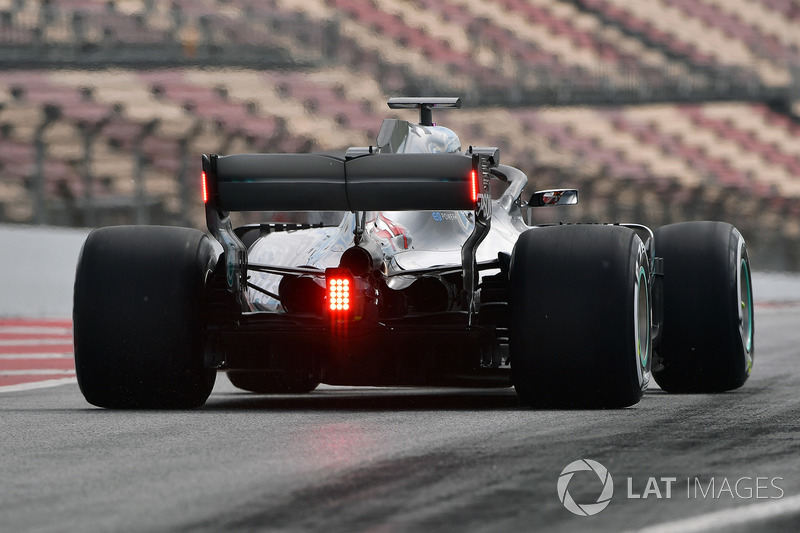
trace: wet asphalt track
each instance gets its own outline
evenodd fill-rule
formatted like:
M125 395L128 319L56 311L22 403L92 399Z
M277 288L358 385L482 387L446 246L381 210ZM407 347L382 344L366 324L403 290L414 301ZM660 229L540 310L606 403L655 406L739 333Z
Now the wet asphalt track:
M607 411L539 411L520 408L512 390L447 390L322 388L308 396L260 397L234 390L223 375L204 409L181 412L113 412L88 407L75 384L0 395L0 531L254 531L258 530L393 531L616 531L668 524L658 531L706 531L708 523L724 526L724 531L800 531L800 371L797 366L800 343L800 308L759 309L757 317L757 357L754 375L740 391L719 395L670 395L652 389L635 408ZM563 467L579 458L592 458L607 467L616 486L610 505L596 516L579 517L569 513L559 501L555 485ZM580 472L568 489L580 504L596 500L602 485L590 472ZM661 478L673 478L669 500Z

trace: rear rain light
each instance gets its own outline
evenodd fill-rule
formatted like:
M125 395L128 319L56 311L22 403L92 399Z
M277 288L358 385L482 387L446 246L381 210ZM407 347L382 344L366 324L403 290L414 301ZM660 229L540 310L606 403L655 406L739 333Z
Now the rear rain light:
M360 308L356 299L358 298L356 281L348 268L331 268L326 270L326 281L325 308L330 317L351 320Z
M209 195L208 194L208 187L206 173L202 171L201 175L202 187L202 195L204 204L208 202Z
M366 280L353 275L349 268L340 266L326 269L325 276L324 311L336 327L365 320L377 320L378 312L379 295L377 289L370 286Z
M328 308L332 313L339 312L348 312L351 308L351 293L352 285L351 280L347 277L340 277L336 276L327 280L328 292Z

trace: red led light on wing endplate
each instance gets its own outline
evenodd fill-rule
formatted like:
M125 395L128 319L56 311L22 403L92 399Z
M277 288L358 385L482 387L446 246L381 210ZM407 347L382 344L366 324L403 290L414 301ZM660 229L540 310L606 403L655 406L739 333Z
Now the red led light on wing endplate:
M472 199L473 203L477 203L478 199L478 178L476 170L472 169L470 177L471 185Z

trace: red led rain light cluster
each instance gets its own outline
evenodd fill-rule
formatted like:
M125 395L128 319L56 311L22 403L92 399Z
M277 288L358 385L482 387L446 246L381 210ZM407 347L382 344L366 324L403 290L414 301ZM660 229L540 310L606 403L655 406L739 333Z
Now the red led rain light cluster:
M329 308L332 312L339 311L349 311L350 307L350 280L347 278L333 278L328 280L328 297Z

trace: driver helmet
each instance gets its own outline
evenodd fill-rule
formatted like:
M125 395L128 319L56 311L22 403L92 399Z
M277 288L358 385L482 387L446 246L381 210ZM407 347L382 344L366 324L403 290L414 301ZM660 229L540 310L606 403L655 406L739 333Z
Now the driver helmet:
M460 152L461 148L460 140L454 131L448 128L441 126L425 126L417 124L409 124L409 131L403 149L403 153L455 153Z

